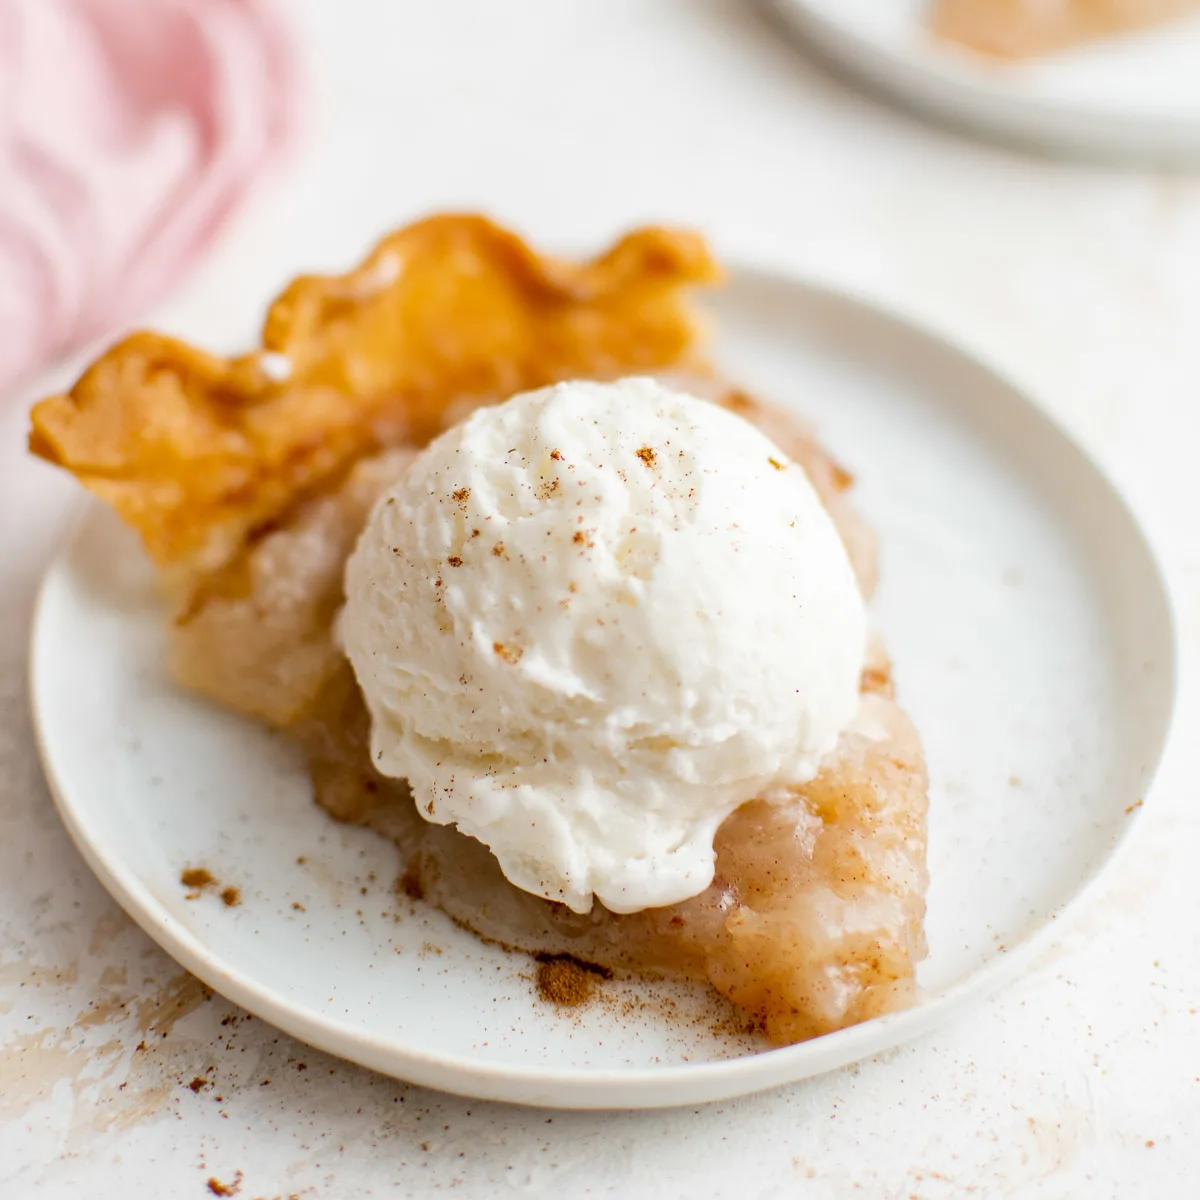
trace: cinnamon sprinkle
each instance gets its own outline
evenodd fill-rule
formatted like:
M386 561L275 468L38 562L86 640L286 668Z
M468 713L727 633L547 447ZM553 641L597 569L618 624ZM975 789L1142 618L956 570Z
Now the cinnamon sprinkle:
M497 641L493 643L493 651L504 661L510 664L514 664L519 661L524 651L519 647L513 647Z
M891 686L891 673L889 668L867 667L862 672L860 679L860 693L873 693L886 691Z
M418 864L414 858L398 881L398 889L411 899L417 901L424 899L424 887L422 882Z
M538 965L537 984L540 999L564 1007L578 1007L592 999L597 981L612 979L612 971L600 965L579 959L569 954L538 953L533 956Z

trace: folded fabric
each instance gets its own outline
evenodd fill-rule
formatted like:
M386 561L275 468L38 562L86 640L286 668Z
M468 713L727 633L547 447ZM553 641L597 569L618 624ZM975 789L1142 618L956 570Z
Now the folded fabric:
M3 0L0 4L0 389L79 343L118 328L164 292L194 260L292 130L297 88L290 40L268 0Z

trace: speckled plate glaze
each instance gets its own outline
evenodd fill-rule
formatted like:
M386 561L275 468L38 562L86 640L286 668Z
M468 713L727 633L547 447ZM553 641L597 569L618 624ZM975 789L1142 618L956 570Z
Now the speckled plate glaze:
M769 6L810 42L868 84L937 119L1045 151L1097 157L1149 161L1193 160L1200 152L1200 15L1021 64L994 62L966 50L937 42L926 30L926 15L933 0L769 0Z
M1012 975L1110 862L1131 828L1164 744L1175 686L1172 620L1161 576L1133 517L1087 456L1010 382L938 336L855 298L818 286L744 269L713 300L719 361L740 381L809 415L859 480L858 501L882 535L883 583L874 608L896 663L900 695L924 736L932 774L928 959L921 968L922 1001L914 1008L797 1046L773 1050L736 1031L726 1010L702 989L656 983L608 983L590 1006L561 1011L536 998L529 959L486 945L393 890L399 864L392 846L366 831L338 826L313 804L304 770L283 740L176 689L164 675L162 619L147 566L134 539L103 509L90 507L47 574L37 613L32 660L34 712L48 778L64 821L91 868L138 923L183 965L230 999L310 1044L408 1080L474 1096L561 1107L652 1107L714 1100L799 1079L873 1054L929 1030ZM195 895L180 883L183 869L205 866L220 883ZM240 903L223 903L221 888L238 888Z

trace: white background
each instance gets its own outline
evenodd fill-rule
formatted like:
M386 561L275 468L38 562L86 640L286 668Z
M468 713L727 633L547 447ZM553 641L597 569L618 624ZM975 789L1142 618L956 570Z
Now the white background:
M1200 662L1200 419L1200 181L1037 160L924 127L859 94L797 51L749 5L711 0L384 3L308 0L298 7L311 66L308 139L283 176L263 192L155 323L224 349L245 340L269 294L297 270L344 268L385 228L438 207L484 208L544 243L598 244L626 225L651 218L702 227L723 253L851 281L960 335L1028 383L1120 482L1164 557L1178 608L1185 682L1175 745L1133 847L1108 889L1016 985L943 1031L879 1059L798 1086L704 1109L644 1114L552 1114L447 1098L338 1063L175 981L180 971L121 915L83 865L52 812L31 746L23 679L32 592L74 490L22 454L25 402L70 374L40 380L0 406L0 1196L209 1196L208 1177L231 1183L243 1171L240 1197L458 1195L883 1198L1196 1196L1200 1117L1200 819L1189 753L1198 715L1191 681Z

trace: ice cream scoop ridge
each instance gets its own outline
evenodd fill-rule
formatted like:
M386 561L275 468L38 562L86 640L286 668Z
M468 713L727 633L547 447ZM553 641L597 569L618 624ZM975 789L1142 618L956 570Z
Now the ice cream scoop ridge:
M616 913L666 905L699 893L713 880L715 829L742 802L810 779L856 712L867 628L863 602L839 536L802 469L741 417L646 378L609 383L568 382L480 410L430 444L375 509L348 564L340 635L372 714L372 756L380 772L409 779L416 805L429 821L453 825L488 845L511 882L526 890L586 912L595 896Z

